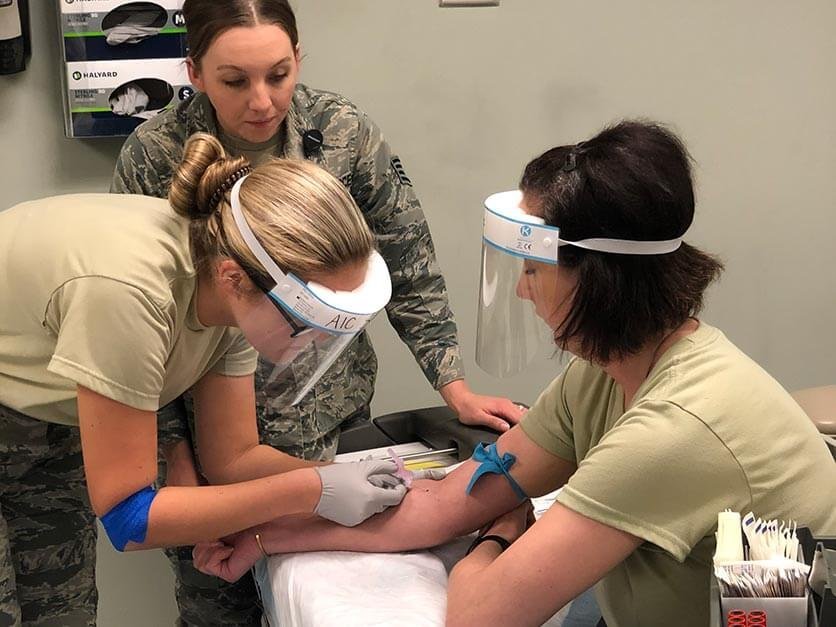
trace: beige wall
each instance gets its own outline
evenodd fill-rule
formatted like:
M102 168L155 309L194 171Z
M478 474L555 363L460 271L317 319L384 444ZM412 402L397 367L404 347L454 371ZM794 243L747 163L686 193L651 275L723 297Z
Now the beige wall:
M502 391L529 403L556 371L556 364L543 359L531 373L507 382L494 381L473 365L481 199L490 192L513 187L526 161L547 147L584 138L608 122L623 116L645 116L671 123L683 134L697 162L698 215L688 239L724 257L728 272L710 294L705 318L718 326L789 388L836 382L834 319L836 312L836 211L836 80L835 3L829 0L788 3L781 0L643 0L625 1L503 0L500 9L437 9L435 0L297 0L305 59L302 79L314 86L344 93L373 116L399 153L422 198L458 319L471 381L476 389ZM50 0L32 0L35 56L26 74L0 80L0 208L28 198L72 191L106 190L119 140L64 140L61 129L55 17ZM118 556L104 545L101 554L101 625L164 625L172 621L171 578L158 554ZM376 321L373 335L383 365L374 406L378 413L438 403L408 353L383 320Z

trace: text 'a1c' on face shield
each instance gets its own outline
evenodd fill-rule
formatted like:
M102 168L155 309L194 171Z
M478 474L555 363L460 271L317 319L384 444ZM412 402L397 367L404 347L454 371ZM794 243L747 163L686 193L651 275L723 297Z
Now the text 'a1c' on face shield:
M379 253L374 251L369 255L363 283L352 291L336 291L312 281L306 282L290 273L285 274L262 247L246 220L241 208L240 190L246 176L236 182L230 193L232 215L242 237L254 255L276 283L275 287L264 295L238 323L244 335L262 357L274 364L273 379L293 362L299 363L299 368L294 367L298 388L293 404L297 404L309 392L338 357L376 314L385 307L391 296L391 279L387 265Z
M520 206L522 195L518 190L490 195L485 202L481 273L477 327L476 363L484 370L495 377L508 377L521 373L549 339L551 335L545 322L537 316L535 307L539 294L540 284L527 266L533 263L556 265L558 252L558 228L546 225L543 219L526 213Z

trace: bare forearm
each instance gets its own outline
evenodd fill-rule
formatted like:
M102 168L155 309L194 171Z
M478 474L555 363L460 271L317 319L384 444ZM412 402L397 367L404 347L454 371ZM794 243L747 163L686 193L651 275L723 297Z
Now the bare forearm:
M273 476L232 485L191 487L167 487L160 490L155 497L150 509L146 541L141 545L130 545L130 549L137 549L194 544L200 541L213 540L282 516L312 512L320 498L321 484L315 471L298 470L278 476Z
M451 618L460 619L467 614L467 608L475 600L471 597L476 596L475 603L484 602L485 585L491 586L493 582L483 582L485 570L501 553L499 546L492 543L483 543L471 554L456 564L451 573L448 582L448 623L453 622Z
M492 542L486 542L481 544L468 556L456 564L451 573L448 581L447 600L447 625L458 627L466 625L473 625L484 624L485 617L477 616L480 610L478 606L484 603L487 595L497 582L490 579L485 579L486 570L499 556L501 552L499 545Z
M442 481L417 481L399 507L390 509L353 528L343 527L318 518L296 516L275 520L259 526L257 530L268 553L282 553L324 550L349 550L375 552L390 552L435 546L455 537L466 534L514 507L519 503L505 479L494 475L488 475L481 479L469 496L464 491L477 463L469 461Z
M253 447L232 461L221 469L213 471L207 469L207 478L214 484L230 484L280 474L299 469L323 465L325 462L303 460L284 453L268 445L261 444Z

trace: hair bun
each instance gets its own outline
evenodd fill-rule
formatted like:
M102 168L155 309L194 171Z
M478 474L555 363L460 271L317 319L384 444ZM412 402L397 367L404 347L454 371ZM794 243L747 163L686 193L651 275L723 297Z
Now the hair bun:
M228 157L224 148L218 139L210 134L201 132L190 136L185 145L182 160L173 176L168 198L173 209L179 214L192 219L205 219L212 215L226 191L230 189L236 180L249 171L249 163L245 157ZM233 176L237 177L229 183Z

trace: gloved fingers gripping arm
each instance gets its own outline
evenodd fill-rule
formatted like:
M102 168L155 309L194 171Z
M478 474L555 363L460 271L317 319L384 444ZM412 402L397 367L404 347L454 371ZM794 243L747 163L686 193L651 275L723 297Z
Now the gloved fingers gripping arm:
M371 476L381 477L390 476L398 469L393 462L382 460L362 460L357 462L343 464L339 463L316 468L322 483L321 497L315 509L315 513L322 517L345 526L355 526L373 515L401 502L407 491L404 485L396 485L392 488L378 487L371 482Z
M374 474L369 476L369 482L376 487L390 489L403 484L402 478L392 474ZM376 459L372 455L368 455L362 459L364 461L368 461Z
M385 474L380 475L371 475L369 478L369 482L374 486L378 488L391 489L403 485L403 481L400 478L393 475Z
M445 468L426 468L428 469L409 470L412 481L427 480L441 480L446 476L447 472ZM401 476L386 474L376 474L370 476L369 480L374 486L384 488L393 488L400 485L406 484ZM371 460L372 458L370 454L365 460ZM408 489L411 486L407 485Z
M447 474L446 470L443 468L430 468L426 469L423 469L412 471L413 475L413 481L428 480L435 481L439 481L445 478Z

